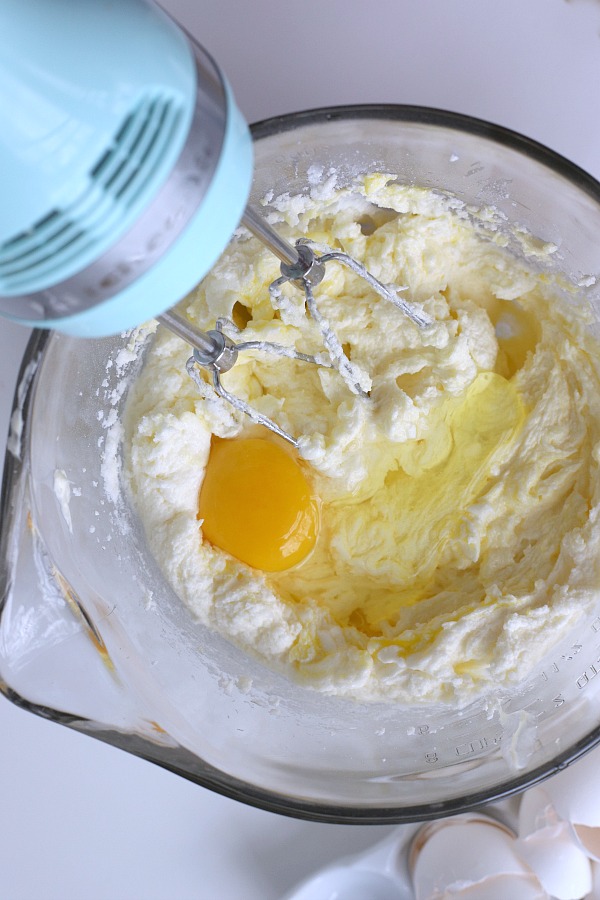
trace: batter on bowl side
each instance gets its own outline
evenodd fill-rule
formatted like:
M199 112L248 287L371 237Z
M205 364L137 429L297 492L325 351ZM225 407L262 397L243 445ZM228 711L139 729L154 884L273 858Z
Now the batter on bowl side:
M313 551L301 562L283 571L265 572L242 563L203 537L198 500L213 440L257 435L256 427L220 399L203 399L185 369L189 346L160 329L127 401L124 454L126 481L152 551L173 588L196 618L299 683L324 692L369 701L466 703L483 692L516 683L598 599L600 548L598 469L600 430L600 353L581 305L565 300L553 280L518 259L495 233L477 227L451 196L398 184L392 176L376 173L340 190L326 182L303 196L275 200L280 232L292 240L303 235L356 257L381 281L403 287L402 297L429 315L433 324L420 328L348 270L331 262L316 296L370 396L354 396L336 371L257 352L244 353L223 380L226 387L300 439L302 465L319 504L319 531ZM288 285L276 311L267 287L280 273L277 259L252 238L242 233L181 308L202 330L212 329L218 316L234 320L246 340L274 341L313 355L324 353L319 330L306 313L303 293Z

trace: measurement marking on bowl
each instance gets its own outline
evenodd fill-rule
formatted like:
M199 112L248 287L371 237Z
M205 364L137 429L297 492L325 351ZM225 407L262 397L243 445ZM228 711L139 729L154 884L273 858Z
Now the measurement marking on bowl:
M490 740L485 737L476 738L471 741L461 744L455 747L456 753L457 756L462 757L467 756L484 751L490 747L499 744L501 741L501 736L497 736Z
M600 673L600 670L597 665L600 664L600 657L596 662L596 664L592 664L586 668L584 672L579 677L576 682L577 686L580 690L584 688Z

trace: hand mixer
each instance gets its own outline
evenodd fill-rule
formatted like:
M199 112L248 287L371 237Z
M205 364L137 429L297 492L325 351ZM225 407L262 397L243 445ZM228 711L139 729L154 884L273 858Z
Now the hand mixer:
M429 323L426 317L399 297L396 288L382 284L357 261L340 252L319 253L305 240L290 246L248 202L252 173L252 142L224 77L207 53L149 0L4 0L0 6L0 164L2 191L0 210L0 314L27 325L55 329L71 335L97 337L118 333L155 317L194 348L187 369L199 384L198 364L211 372L213 391L243 412L296 445L295 439L223 387L220 376L231 368L242 350L264 350L336 368L354 393L365 393L333 329L321 314L313 290L323 279L326 265L331 259L349 267L421 327ZM172 308L210 271L240 222L281 260L281 277L269 288L274 298L286 280L305 290L307 309L320 329L329 360L297 353L294 349L267 342L236 342L224 332L222 322L205 334Z

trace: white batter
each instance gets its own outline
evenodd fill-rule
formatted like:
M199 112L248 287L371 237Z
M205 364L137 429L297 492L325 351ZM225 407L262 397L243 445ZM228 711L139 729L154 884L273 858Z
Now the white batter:
M561 298L554 284L515 259L501 243L473 226L452 198L398 184L389 176L374 173L350 189L315 188L310 196L279 199L280 231L345 249L382 281L406 287L401 296L429 315L434 324L421 329L345 269L332 263L318 292L323 310L370 390L369 400L353 395L336 372L259 353L245 353L224 380L225 386L298 437L321 505L321 527L314 552L294 569L270 575L248 567L204 540L198 518L198 498L213 435L231 439L253 429L248 420L220 401L205 401L185 371L189 347L161 330L128 400L125 451L126 476L150 545L168 580L195 617L299 682L328 693L368 700L465 703L478 694L522 680L535 662L598 601L600 559L598 468L600 429L600 354L580 307ZM273 340L312 354L324 352L318 330L306 314L302 293L290 286L280 310L273 310L266 287L279 273L277 260L252 239L242 234L184 306L189 316L207 331L221 315L243 327L243 340Z

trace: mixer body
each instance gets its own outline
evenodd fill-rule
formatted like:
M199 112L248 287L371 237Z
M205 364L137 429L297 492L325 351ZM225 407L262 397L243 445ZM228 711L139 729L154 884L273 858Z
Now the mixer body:
M159 8L147 0L124 0L118 3L59 0L6 0L0 10L0 96L0 165L6 192L0 213L0 313L24 324L57 329L81 337L112 334L158 315L181 299L210 269L230 239L245 209L252 176L252 143L224 76L206 52L186 36Z

